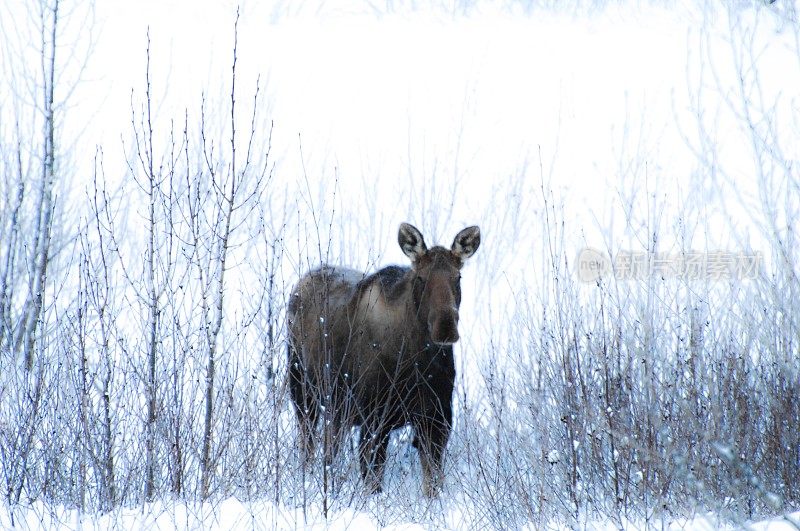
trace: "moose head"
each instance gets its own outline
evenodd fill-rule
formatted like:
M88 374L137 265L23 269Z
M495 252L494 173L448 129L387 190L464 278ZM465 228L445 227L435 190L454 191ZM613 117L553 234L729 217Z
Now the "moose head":
M465 228L456 235L450 249L438 246L428 249L419 230L408 223L402 223L399 230L398 242L405 255L411 259L413 276L412 298L418 319L427 329L433 343L448 345L457 342L459 338L458 327L460 301L461 303L460 271L466 260L472 256L480 245L480 229L476 226Z

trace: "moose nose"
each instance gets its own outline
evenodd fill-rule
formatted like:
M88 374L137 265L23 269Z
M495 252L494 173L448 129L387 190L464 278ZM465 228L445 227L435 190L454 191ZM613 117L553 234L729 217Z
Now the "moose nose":
M431 338L434 343L442 345L450 345L459 341L458 324L458 315L457 311L451 311L438 316L432 316L429 320L429 329L431 334Z

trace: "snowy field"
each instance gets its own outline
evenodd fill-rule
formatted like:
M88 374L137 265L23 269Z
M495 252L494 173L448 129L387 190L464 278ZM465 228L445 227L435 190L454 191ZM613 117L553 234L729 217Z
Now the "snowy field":
M359 0L306 2L7 0L0 8L0 227L0 528L38 529L800 529L800 100L800 6L797 1L475 0L427 3ZM429 244L449 245L460 228L480 225L482 246L464 269L453 434L448 447L443 493L433 501L422 496L420 466L408 429L392 437L383 494L364 496L353 445L324 473L319 455L312 470L301 467L294 417L286 388L285 305L297 277L323 261L368 270L408 261L397 244L398 225L406 220L420 228Z
M459 506L443 507L437 509L442 513L435 524L425 523L402 523L384 524L374 513L343 509L326 519L319 515L303 515L302 510L279 507L264 501L245 503L231 498L216 503L189 507L181 503L166 504L156 503L133 509L121 509L106 515L89 515L61 508L45 508L35 505L15 512L12 518L6 513L0 521L4 528L39 529L80 529L89 531L100 530L147 529L171 530L176 529L245 530L298 529L384 529L394 531L414 531L435 528L457 529L474 528L463 517ZM639 521L623 522L622 527L629 529L661 529L671 531L725 531L745 528L754 531L793 531L800 525L800 512L757 522L727 522L712 514L676 519L656 519L647 523ZM581 523L581 528L599 531L620 529L618 525L608 521L587 520ZM554 524L545 526L525 526L524 529L560 530L572 527Z

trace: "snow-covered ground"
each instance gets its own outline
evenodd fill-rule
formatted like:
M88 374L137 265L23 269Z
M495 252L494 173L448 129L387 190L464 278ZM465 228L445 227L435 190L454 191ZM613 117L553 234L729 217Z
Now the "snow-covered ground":
M364 530L379 529L390 531L414 531L435 528L462 529L475 529L473 522L463 518L462 509L446 502L438 510L440 514L433 525L430 521L415 522L412 516L407 523L384 524L368 513L349 509L335 512L326 519L320 514L305 513L300 509L281 507L267 501L246 503L230 498L216 503L191 506L177 502L160 502L133 509L121 509L105 515L86 515L74 510L46 507L40 504L19 508L11 513L0 510L0 526L7 529L14 527L22 529L71 529L87 531L150 529L164 531L190 529L229 531L288 529ZM754 522L742 521L735 524L721 520L713 514L699 515L692 518L676 520L624 521L623 528L632 530L657 529L667 531L723 531L745 529L753 531L796 531L800 525L800 512ZM587 520L582 528L593 531L619 530L618 526L608 521ZM554 531L570 529L566 526L554 524L545 528L528 526L531 531L545 529Z

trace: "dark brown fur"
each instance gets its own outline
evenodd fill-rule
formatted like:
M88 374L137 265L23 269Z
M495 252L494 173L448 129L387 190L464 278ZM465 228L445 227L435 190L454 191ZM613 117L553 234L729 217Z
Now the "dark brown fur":
M351 269L324 266L303 276L292 292L288 309L289 347L289 384L299 423L306 459L313 455L315 426L321 414L325 417L326 461L332 460L342 434L352 426L361 426L359 453L362 476L369 492L380 491L390 431L408 425L413 427L424 475L423 492L434 497L442 483L442 460L452 424L452 398L455 376L452 344L458 340L458 310L461 299L459 270L481 243L478 227L468 227L457 235L450 250L437 246L428 250L419 231L411 225L401 224L398 240L400 245L412 262L412 267L389 266L369 276Z

